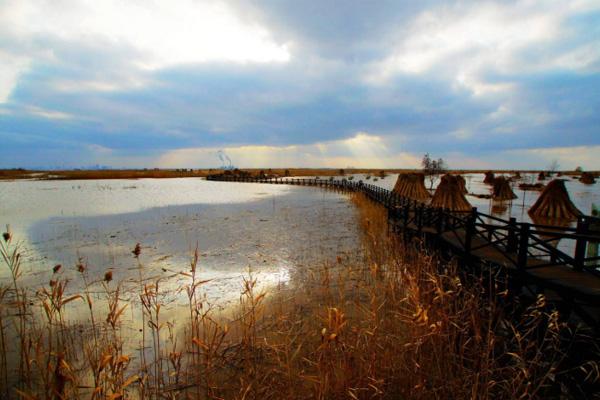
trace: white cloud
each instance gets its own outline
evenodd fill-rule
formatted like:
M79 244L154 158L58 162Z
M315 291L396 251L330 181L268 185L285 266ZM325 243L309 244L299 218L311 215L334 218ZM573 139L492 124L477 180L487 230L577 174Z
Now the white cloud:
M158 166L165 168L188 167L213 167L219 164L217 152L222 149L232 160L235 165L242 168L281 167L311 167L344 168L349 166L369 168L418 167L421 158L405 152L391 152L385 138L360 131L350 138L345 139L304 145L282 146L261 146L257 145L229 147L220 149L214 148L189 148L170 151L162 155L157 162Z
M275 43L265 27L240 20L226 4L218 1L206 1L200 2L191 0L169 1L120 1L116 0L96 1L92 0L80 1L71 0L61 2L60 7L54 2L45 2L19 0L6 2L3 8L8 10L1 21L20 36L33 35L54 35L65 41L82 40L106 40L113 44L130 46L144 56L138 62L144 67L157 68L175 64L211 61L256 62L286 62L290 56L286 46Z
M28 113L35 116L44 118L48 119L61 120L65 120L74 118L75 117L71 114L54 110L50 110L35 106L28 106L24 108Z
M312 167L343 168L350 166L360 168L420 168L421 154L393 150L387 138L362 132L346 139L304 145L284 146L239 146L223 148L189 148L170 151L163 154L154 164L162 168L195 167L214 167L220 165L217 156L219 150L226 151L235 166L242 168ZM476 155L462 152L449 152L441 155L451 168L468 168L475 169L498 168L538 169L547 167L553 160L558 160L561 169L573 169L579 165L587 170L600 170L600 161L597 156L600 152L600 146L576 146L571 147L537 148L498 151L493 153ZM455 136L461 136L463 132L456 132Z
M563 54L557 48L550 57L542 57L538 60L522 56L527 49L543 46L567 37L572 33L564 27L565 19L594 7L592 2L566 2L518 1L496 4L487 2L461 3L457 6L443 6L423 12L403 34L392 52L385 58L373 64L366 78L369 83L382 84L397 74L418 74L433 73L439 77L444 77L469 90L475 95L491 94L509 91L515 87L509 82L486 82L483 74L489 70L509 74L523 72L533 72L555 68L566 68L574 70L585 69L600 59L597 43L584 44Z
M457 87L463 87L470 91L474 96L478 96L496 94L500 94L511 91L516 88L516 84L503 82L501 83L492 83L486 82L471 71L465 71L456 76L455 81Z
M95 144L90 144L86 145L87 149L93 154L97 156L109 156L113 153L113 149L101 145Z
M554 60L554 65L560 68L569 69L567 70L589 69L596 70L593 72L599 72L600 60L600 45L597 41L593 43L588 43L577 47L571 51L561 55Z
M567 147L537 148L507 151L507 155L512 158L521 162L527 162L529 166L536 162L539 168L546 168L553 160L557 160L559 164L559 169L575 169L578 165L588 170L600 170L600 160L598 156L600 153L600 146L571 146Z
M473 131L469 129L465 128L461 128L459 129L454 131L449 134L459 140L468 140L472 138L473 136Z
M561 147L518 149L496 151L491 153L475 155L461 152L454 152L448 153L444 158L452 168L479 169L543 169L548 167L554 160L558 161L560 170L572 170L579 166L586 170L600 170L600 160L597 155L600 154L600 146L567 146Z
M85 90L109 91L142 86L144 70L153 70L175 65L210 62L259 63L276 63L287 62L291 56L287 45L275 42L266 27L239 18L233 9L223 2L215 0L202 1L188 0L171 1L67 0L60 1L8 0L0 3L0 37L5 39L4 50L0 49L0 103L6 102L23 72L32 64L39 63L50 64L61 63L72 68L73 59L60 59L80 56L68 50L66 56L60 52L73 46L91 49L96 47L95 56L108 52L104 60L115 63L112 67L119 70L126 66L132 71L102 71L103 77L77 77L54 82L55 88L65 91ZM120 61L110 59L115 56L120 57Z
M1 50L0 51L0 104L8 102L9 97L16 85L20 76L29 68L30 63L29 59L25 57L15 56Z
M80 80L82 81L60 79L50 81L50 86L60 92L110 92L128 89L133 89L142 87L147 82L140 79L124 79L107 81L109 80Z

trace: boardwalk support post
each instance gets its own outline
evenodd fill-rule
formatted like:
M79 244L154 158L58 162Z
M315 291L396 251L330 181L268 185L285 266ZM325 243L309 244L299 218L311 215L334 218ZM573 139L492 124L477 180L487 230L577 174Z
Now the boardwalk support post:
M529 239L530 229L530 223L522 223L520 231L519 243L517 263L517 268L520 270L525 270L527 264L528 252Z
M471 213L467 217L466 221L465 234L464 250L466 259L468 264L470 264L471 258L471 254L472 240L475 230L475 220L477 213L477 208L473 206Z
M417 211L417 230L419 234L421 234L423 226L424 212L424 206L425 205L421 204L417 207L416 202L415 203L415 207Z
M574 263L575 261L574 269L577 271L583 271L586 249L587 243L587 239L584 237L578 237L576 240L575 252ZM589 222L585 219L579 217L576 230L577 235L584 235L588 233L589 227Z
M518 242L517 241L517 236L516 231L517 229L516 218L514 217L509 218L508 231L507 243L506 248L507 252L512 253L516 251L517 249Z
M437 211L436 229L438 234L440 234L443 232L444 216L443 209L441 208L440 207Z

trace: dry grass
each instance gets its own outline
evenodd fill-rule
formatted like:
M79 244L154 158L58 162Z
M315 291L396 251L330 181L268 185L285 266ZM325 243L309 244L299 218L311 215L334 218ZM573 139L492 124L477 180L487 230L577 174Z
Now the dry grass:
M19 169L0 170L0 180L30 179L49 180L76 180L99 179L127 179L160 178L204 177L208 175L222 173L222 169L183 169L142 169L120 170L115 169L105 170L68 170L34 171ZM269 175L288 176L339 176L342 170L344 175L363 174L375 176L380 176L382 171L386 174L421 172L417 169L379 169L357 168L351 169L319 168L252 168L242 170L248 172L253 176L258 176L261 171ZM484 170L453 170L449 173L463 174L468 173L484 173ZM495 170L495 173L515 174L517 170ZM571 171L563 171L563 175L576 175L581 174ZM526 173L536 173L540 170L533 171L518 171ZM595 176L600 176L600 171L592 172Z
M111 169L107 170L64 170L42 171L31 171L19 169L5 170L0 170L0 180L21 179L60 180L116 179L166 178L197 177L206 177L207 175L223 173L224 171L220 169L184 169L144 169L122 170ZM262 172L270 175L287 176L334 176L339 175L340 169L306 168L292 168L286 169L282 168L268 169L250 168L252 169L242 169L253 176L257 176ZM353 169L344 171L345 174L365 173L376 175L380 174L381 169ZM396 173L402 170L385 170L385 173Z
M453 263L444 263L417 241L406 246L387 234L385 210L358 195L354 198L364 235L364 247L352 254L341 254L335 262L296 272L292 284L267 293L260 291L250 271L245 279L239 305L231 315L217 314L205 300L198 250L192 255L189 268L180 273L188 282L180 289L188 304L187 321L169 321L162 312L161 279L149 282L144 277L143 254L138 246L133 251L139 272L138 302L125 302L120 284L107 272L102 282L89 282L86 264L77 264L84 288L80 293L65 295L67 282L60 278L62 267L55 268L51 284L38 290L35 301L19 283L19 247L8 234L2 242L2 257L13 278L0 289L0 319L2 396L6 398L47 399L85 398L246 399L411 399L584 398L599 377L597 362L574 361L569 347L584 343L590 360L595 360L595 340L574 336L560 321L557 312L547 312L543 296L518 316L509 314L498 298L485 277L461 277ZM126 310L136 307L139 352L130 352L124 343L130 333L121 321ZM68 309L82 303L90 312L84 326L70 321Z
M130 179L153 178L171 178L194 177L204 177L213 171L206 169L148 169L126 170L114 170L64 170L42 171L12 170L0 170L0 179L27 179L50 180L79 180L102 179Z

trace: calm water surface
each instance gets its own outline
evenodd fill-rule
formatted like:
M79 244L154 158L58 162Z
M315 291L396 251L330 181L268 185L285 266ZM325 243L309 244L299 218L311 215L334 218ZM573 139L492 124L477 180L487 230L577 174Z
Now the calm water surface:
M208 281L201 287L201 296L209 306L221 311L234 310L239 301L244 279L251 272L258 282L257 290L283 288L292 282L299 271L325 263L360 247L360 236L354 207L346 195L316 188L280 185L215 182L192 178L166 179L60 181L0 181L0 224L10 224L12 231L21 244L25 272L20 284L33 292L58 277L69 280L68 292L77 293L83 288L82 277L76 272L75 265L81 260L86 263L97 313L104 313L106 293L101 283L105 272L112 271L114 280L109 285L111 290L120 285L122 298L129 306L123 317L124 346L129 353L150 347L140 339L141 308L139 300L141 284L159 281L162 318L173 323L178 332L185 328L189 312L184 288L191 280L182 274L190 270L189 262L195 248L199 253L199 279ZM491 201L467 195L468 200L481 211L505 218L512 216L528 222L527 210L540 194L514 189L519 198L499 209ZM566 177L568 189L574 204L588 214L592 203L600 203L600 184L588 186ZM483 174L468 174L465 179L470 193L488 194L490 187L482 183ZM72 302L69 309L69 321L86 323L88 311L83 302ZM389 189L393 188L398 175L377 179L355 174L354 179L373 183ZM139 262L131 253L137 242L143 247ZM0 281L6 282L8 271L3 265L0 269ZM52 267L58 264L63 266L58 276L53 274ZM534 177L527 177L523 180L534 182Z
M530 208L537 200L541 192L535 191L524 191L518 188L519 183L538 183L537 174L521 174L521 179L511 182L512 189L518 197L511 201L498 202L490 199L483 199L473 195L478 194L491 195L491 185L483 183L484 174L476 174L464 174L467 189L469 193L466 197L468 201L482 213L506 220L513 216L519 222L533 222L527 213ZM586 185L571 177L566 176L559 178L565 180L565 185L572 201L585 215L591 215L593 203L600 208L600 182L590 185ZM373 184L391 190L395 185L398 175L391 174L383 178L372 176L368 178L363 174L356 174L343 177L338 177L334 179L349 179L352 175L352 180ZM573 256L575 241L571 239L563 239L554 243L559 249ZM576 221L569 222L545 221L534 221L538 224L560 225L575 227ZM499 223L492 218L483 218L488 223L494 224ZM433 190L438 186L439 179L433 181ZM426 178L426 187L430 188L430 181ZM545 179L542 183L547 184L552 179Z
M514 192L519 197L510 202L496 202L489 199L483 199L470 195L466 196L468 201L481 212L505 219L513 216L519 221L532 222L527 212L538 198L541 192L533 191L524 191L518 188L519 183L538 183L537 174L522 174L522 178L511 183ZM592 204L600 205L600 183L587 185L569 177L560 177L565 180L565 185L574 204L585 214L590 215ZM490 194L491 186L483 183L484 174L464 174L467 188L470 194ZM355 180L361 180L392 190L399 175L394 174L375 181L372 176L368 181L364 175L355 175ZM432 188L436 188L440 180L435 180ZM547 184L552 179L547 179L541 183ZM429 189L429 182L426 178L426 185Z
M230 297L239 292L241 276L250 268L264 284L272 285L287 282L293 269L332 258L359 245L354 209L345 195L308 187L278 185L217 182L191 178L168 179L57 181L22 181L0 182L0 224L10 224L13 234L23 242L27 284L33 286L47 282L52 276L51 267L62 263L67 278L77 281L74 266L80 258L87 263L92 279L101 279L106 271L112 270L115 280L124 281L138 279L137 262L130 253L137 242L142 245L142 263L147 279L163 278L188 269L189 260L197 245L204 279L212 279L206 290L214 300ZM539 192L519 190L516 181L513 188L518 197L511 202L499 203L469 195L468 200L482 212L503 218L515 217L520 221L531 221L526 211L539 197ZM600 184L586 185L566 176L566 185L572 200L580 210L589 215L592 204L600 204ZM469 193L489 194L491 186L483 184L483 174L465 174ZM392 189L398 176L393 174L382 179L356 174L353 178ZM536 182L538 176L523 174L522 182ZM180 284L179 278L167 280L173 288ZM1 277L8 271L0 270Z
M176 273L190 270L189 261L197 246L200 257L201 279L211 280L202 289L212 301L224 303L236 300L239 296L242 278L250 270L263 286L286 284L295 269L330 259L358 245L358 234L354 208L344 195L312 188L279 185L237 184L190 178L170 179L0 182L0 224L10 224L14 236L22 241L26 273L23 279L32 289L46 283L53 277L51 269L56 264L64 265L61 277L71 279L70 287L75 290L81 280L74 268L79 259L87 263L91 280L101 280L107 270L113 271L114 281L135 284L139 276L138 264L131 252L137 242L142 246L141 260L145 280L161 279L163 288L174 294L186 278ZM6 276L7 271L3 268L0 276Z

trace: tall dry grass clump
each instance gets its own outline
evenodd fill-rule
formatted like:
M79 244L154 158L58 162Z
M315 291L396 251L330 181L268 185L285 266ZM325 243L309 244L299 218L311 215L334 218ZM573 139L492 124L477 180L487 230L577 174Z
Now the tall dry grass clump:
M76 267L84 287L78 293L68 293L66 280L60 277L65 266L52 269L50 284L38 290L35 301L19 283L19 249L7 234L0 248L11 278L0 290L0 336L2 397L33 399L95 398L204 399L436 399L586 398L598 377L596 340L571 334L557 312L549 311L542 296L517 314L504 305L503 290L492 276L461 274L454 263L445 262L416 239L405 244L388 231L386 210L358 194L353 197L365 244L354 252L338 254L335 260L294 272L290 283L264 292L251 270L243 279L238 306L226 312L218 312L205 296L203 273L197 248L186 270L173 272L184 281L178 293L187 305L184 317L168 318L163 278L145 277L142 247L135 246L133 253L139 272L137 288L127 297L112 271L107 271L102 280L91 282L83 259ZM588 360L576 360L569 348L585 342ZM69 319L71 309L83 306L89 314L83 322ZM123 321L127 312L135 316L129 322Z

